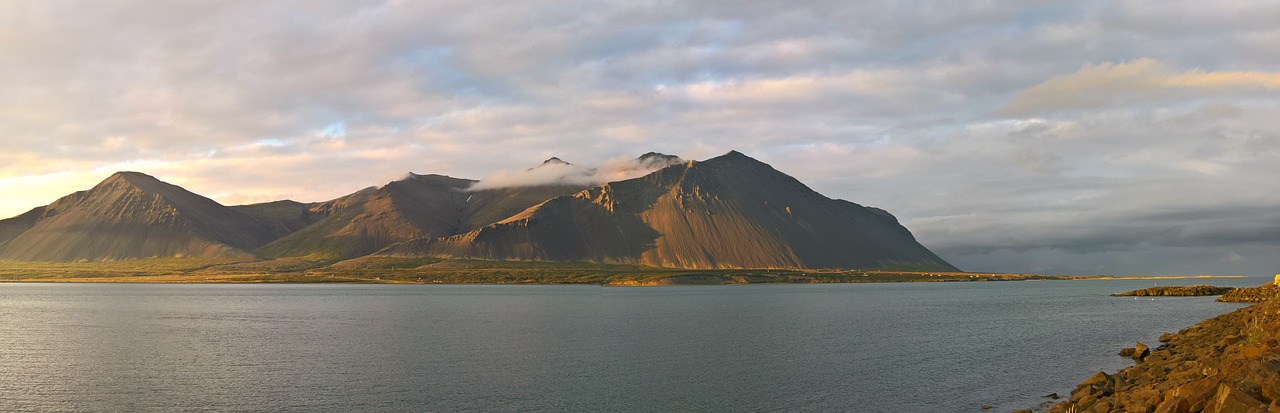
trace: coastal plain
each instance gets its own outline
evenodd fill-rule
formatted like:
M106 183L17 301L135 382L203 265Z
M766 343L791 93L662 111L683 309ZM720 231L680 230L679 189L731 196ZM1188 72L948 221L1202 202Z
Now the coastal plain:
M585 262L503 261L462 259L375 257L363 257L329 264L298 259L284 259L259 261L228 259L162 258L97 262L32 262L0 261L0 282L135 282L158 283L250 283L273 282L311 283L435 283L458 284L591 284L613 286L705 285L776 283L950 282L993 281L1134 279L1138 277L923 271L906 269L892 270L822 269L671 269L622 264L604 264ZM1153 276L1152 279L1230 277L1226 276Z

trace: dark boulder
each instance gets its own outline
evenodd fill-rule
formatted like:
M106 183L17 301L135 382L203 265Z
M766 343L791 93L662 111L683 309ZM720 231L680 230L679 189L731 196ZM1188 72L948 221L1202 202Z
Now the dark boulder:
M1130 356L1137 361L1141 361L1151 354L1150 348L1146 345L1140 342L1137 342L1133 352Z

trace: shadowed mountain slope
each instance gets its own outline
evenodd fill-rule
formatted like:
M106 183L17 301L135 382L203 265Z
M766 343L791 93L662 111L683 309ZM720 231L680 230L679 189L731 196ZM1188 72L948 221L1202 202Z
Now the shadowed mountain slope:
M461 257L506 260L579 260L679 268L867 268L900 267L947 270L956 269L923 247L888 212L822 196L788 175L735 151L710 160L670 166L643 177L612 183L546 201L509 218L462 234L446 237L427 237L390 246L377 255Z
M273 240L307 227L323 217L310 210L320 203L302 203L290 200L282 200L255 204L230 206L230 208L249 216L260 222L271 235Z
M259 256L267 258L300 257L327 260L345 259L366 255L393 244L420 238L435 238L462 234L507 218L535 205L559 196L572 194L585 189L586 185L572 184L562 179L541 184L471 189L478 181L438 175L409 174L406 178L392 182L382 187L372 187L325 203L276 205L262 204L245 206L245 212L285 228L303 223L307 224L255 251ZM651 152L637 158L636 167L656 167L679 161L679 157ZM527 171L535 171L546 166L572 165L554 156Z
M575 186L545 186L502 188L474 191L466 190L477 181L438 175L411 175L378 188L368 188L328 202L307 205L306 213L293 209L298 206L275 206L276 216L282 226L294 225L311 220L309 224L255 251L258 255L269 258L292 257L306 257L320 259L341 259L365 255L395 243L422 237L439 237L465 232L494 222L552 197L577 192L583 188ZM259 210L267 210L262 206L253 206Z
M32 228L44 214L46 207L42 206L34 208L30 211L9 219L0 220L0 251L2 251L6 243L26 231Z
M155 257L194 256L211 258L248 255L245 251L261 246L272 239L272 234L253 218L209 199L141 173L120 171L88 191L76 192L49 205L0 222L0 259L27 261L108 260Z

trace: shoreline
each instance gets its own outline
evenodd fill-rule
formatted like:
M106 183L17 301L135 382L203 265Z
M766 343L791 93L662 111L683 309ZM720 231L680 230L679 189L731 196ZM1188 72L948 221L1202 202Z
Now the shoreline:
M1098 276L1101 277L1107 277L1100 279L1115 280L1135 280L1158 279L1227 279L1250 278L1250 276L1236 275L1187 275L1183 276L1167 275L1159 275L1157 276ZM1089 278L1093 280L1097 278Z
M1099 372L1080 383L1065 400L1047 408L1049 413L1084 412L1241 412L1280 413L1280 298L1280 288L1269 283L1259 287L1244 288L1257 303L1200 322L1176 333L1161 335L1159 347L1149 348L1140 342L1133 348L1122 349L1120 354L1134 358L1137 364L1111 374ZM1014 412L1032 412L1031 408Z

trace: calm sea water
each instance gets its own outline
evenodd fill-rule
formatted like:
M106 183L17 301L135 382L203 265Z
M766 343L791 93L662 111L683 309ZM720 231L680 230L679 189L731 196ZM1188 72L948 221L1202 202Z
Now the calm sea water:
M977 411L984 403L1002 411L1040 405L1049 392L1065 395L1078 382L1098 370L1112 371L1127 366L1117 349L1139 340L1154 344L1156 337L1239 307L1202 298L1135 299L1106 297L1110 293L1160 284L1191 284L1193 280L1161 281L1079 281L606 288L590 286L0 284L0 411L709 411ZM1261 285L1262 279L1214 280L1214 285Z

